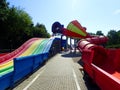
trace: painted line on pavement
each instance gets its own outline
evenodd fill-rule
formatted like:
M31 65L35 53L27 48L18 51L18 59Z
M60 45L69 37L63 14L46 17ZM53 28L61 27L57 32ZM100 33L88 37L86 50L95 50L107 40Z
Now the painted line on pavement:
M39 73L38 73L34 79L22 90L27 90L36 80L36 78L37 80L39 76L43 73L44 69Z
M81 90L81 89L78 82L77 77L75 73L74 69L72 70L75 81L77 88L77 90Z

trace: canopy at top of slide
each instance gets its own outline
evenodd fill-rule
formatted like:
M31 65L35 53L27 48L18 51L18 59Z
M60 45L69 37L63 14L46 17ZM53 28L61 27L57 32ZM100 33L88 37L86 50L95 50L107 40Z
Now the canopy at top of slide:
M81 26L81 25L77 20L73 20L75 21L72 21L68 24L67 29L62 29L64 30L63 34L67 36L78 38L86 38L87 36L86 28Z
M53 23L52 28L52 32L55 33L60 33L67 36L75 38L85 38L89 37L89 36L86 31L86 28L81 26L81 24L76 20L71 21L68 25L67 28L64 28L63 25L62 25L58 22Z

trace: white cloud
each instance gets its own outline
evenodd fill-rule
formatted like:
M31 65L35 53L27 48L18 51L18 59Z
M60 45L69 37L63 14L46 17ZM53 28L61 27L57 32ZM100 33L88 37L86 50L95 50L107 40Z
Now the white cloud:
M115 16L116 15L120 14L120 9L118 9L114 11Z

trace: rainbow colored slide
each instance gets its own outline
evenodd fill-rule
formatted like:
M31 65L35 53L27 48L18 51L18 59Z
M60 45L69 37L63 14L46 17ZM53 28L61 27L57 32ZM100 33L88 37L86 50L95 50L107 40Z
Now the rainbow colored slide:
M14 85L14 84L27 75L31 73L44 63L45 61L49 56L50 53L49 53L52 47L52 46L55 42L56 41L60 40L60 39L53 37L49 38L33 38L24 43L23 45L14 51L10 53L0 57L0 90L4 90L9 87L13 87ZM60 46L58 45L55 47L58 48L57 46Z
M8 54L1 57L0 58L0 77L1 77L6 74L10 72L14 71L14 67L12 66L14 66L13 59L16 58L27 56L40 54L43 53L48 52L49 48L50 50L50 45L48 45L53 43L51 42L55 39L53 38L46 39L44 38L33 38L31 39L26 42L20 47L11 53Z

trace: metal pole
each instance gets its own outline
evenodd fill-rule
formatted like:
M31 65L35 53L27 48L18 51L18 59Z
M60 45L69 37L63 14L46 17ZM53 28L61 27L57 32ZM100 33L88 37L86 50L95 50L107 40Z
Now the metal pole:
M68 49L68 37L66 35L66 52Z
M61 35L61 44L60 48L61 46L61 52L62 50L62 45L63 35Z
M72 50L72 40L71 42L72 39L70 37L70 53Z

